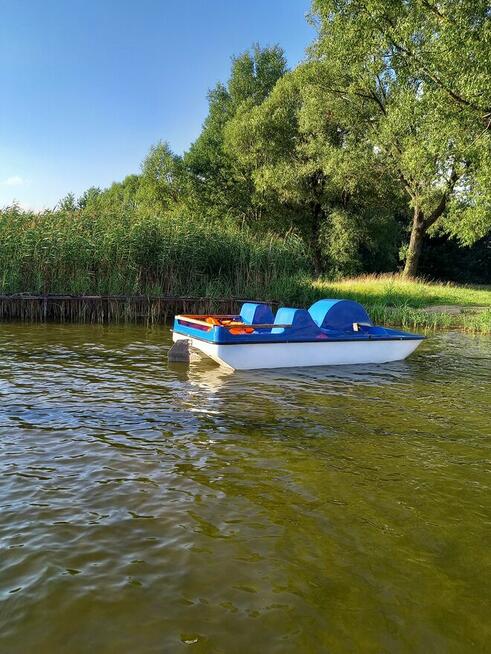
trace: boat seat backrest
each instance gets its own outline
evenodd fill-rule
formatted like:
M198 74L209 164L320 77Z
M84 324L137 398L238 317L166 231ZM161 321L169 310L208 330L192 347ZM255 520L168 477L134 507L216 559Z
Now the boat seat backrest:
M273 313L269 305L262 303L244 303L240 311L240 316L242 321L247 324L272 324L274 319Z
M330 308L336 304L339 301L335 299L323 299L318 301L311 305L308 311L314 321L318 327L322 328L326 327L325 320L327 314Z
M297 310L296 308L284 307L280 307L278 310L274 319L274 325L291 325L293 321L294 315ZM284 329L280 327L274 327L271 331L272 335L273 334L283 333Z
M295 308L283 307L278 310L275 319L275 324L281 325L282 324L291 325L290 328L292 332L307 331L313 335L320 331L307 310ZM271 333L282 333L285 329L278 327L273 328Z
M308 311L304 309L297 309L294 315L292 323L292 328L296 330L311 330L316 332L320 331Z

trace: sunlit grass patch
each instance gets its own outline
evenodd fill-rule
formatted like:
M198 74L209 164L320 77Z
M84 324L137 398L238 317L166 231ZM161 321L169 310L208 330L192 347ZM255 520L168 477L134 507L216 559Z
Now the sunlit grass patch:
M321 279L313 279L305 275L300 275L280 284L278 279L272 289L275 299L305 306L321 298L338 298L351 299L362 303L368 310L373 320L379 324L396 325L411 329L430 329L455 328L478 333L491 333L491 287L481 286L465 286L448 283L434 283L423 280L407 280L396 274L390 275L368 275L336 281Z
M324 294L331 294L335 297L346 296L361 302L372 303L377 302L394 306L408 306L419 308L434 305L485 306L491 307L491 287L431 282L421 279L406 279L398 274L386 274L384 275L368 275L336 281L317 280L313 282L313 287Z

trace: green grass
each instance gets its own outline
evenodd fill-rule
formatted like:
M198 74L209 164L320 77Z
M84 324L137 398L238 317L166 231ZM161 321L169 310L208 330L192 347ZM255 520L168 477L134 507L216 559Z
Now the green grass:
M349 295L349 297L363 303L391 305L396 306L406 305L415 308L439 305L456 305L464 307L475 306L491 307L491 287L475 286L465 286L448 283L434 283L419 279L413 280L406 279L396 274L388 275L372 275L346 279L334 282L324 281L316 281L313 286L322 293L334 293L336 297Z
M450 283L434 283L420 279L408 280L397 274L384 275L368 275L336 281L321 279L314 280L306 276L299 276L276 289L275 299L306 305L318 299L327 297L351 299L360 302L366 307L374 321L382 324L399 325L406 328L421 329L456 328L472 332L487 334L491 333L491 287L487 286L458 285Z

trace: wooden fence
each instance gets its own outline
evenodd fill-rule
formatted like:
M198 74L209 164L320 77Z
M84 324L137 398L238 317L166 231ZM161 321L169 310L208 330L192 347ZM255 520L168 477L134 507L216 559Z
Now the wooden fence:
M242 303L248 300L237 298L220 299L201 297L185 297L163 296L159 297L107 295L94 296L46 295L16 294L14 295L0 295L0 320L43 322L51 321L58 322L101 323L143 322L150 323L163 323L171 321L174 315L180 313L200 314L215 313L237 313Z

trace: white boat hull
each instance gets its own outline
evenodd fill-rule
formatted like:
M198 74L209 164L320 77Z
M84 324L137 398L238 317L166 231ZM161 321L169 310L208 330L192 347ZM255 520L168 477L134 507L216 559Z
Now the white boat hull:
M173 340L189 340L192 346L211 358L219 364L235 370L244 370L293 367L343 365L385 363L404 359L412 353L422 341L418 339L383 340L310 342L231 344L218 344L205 341L174 332Z

